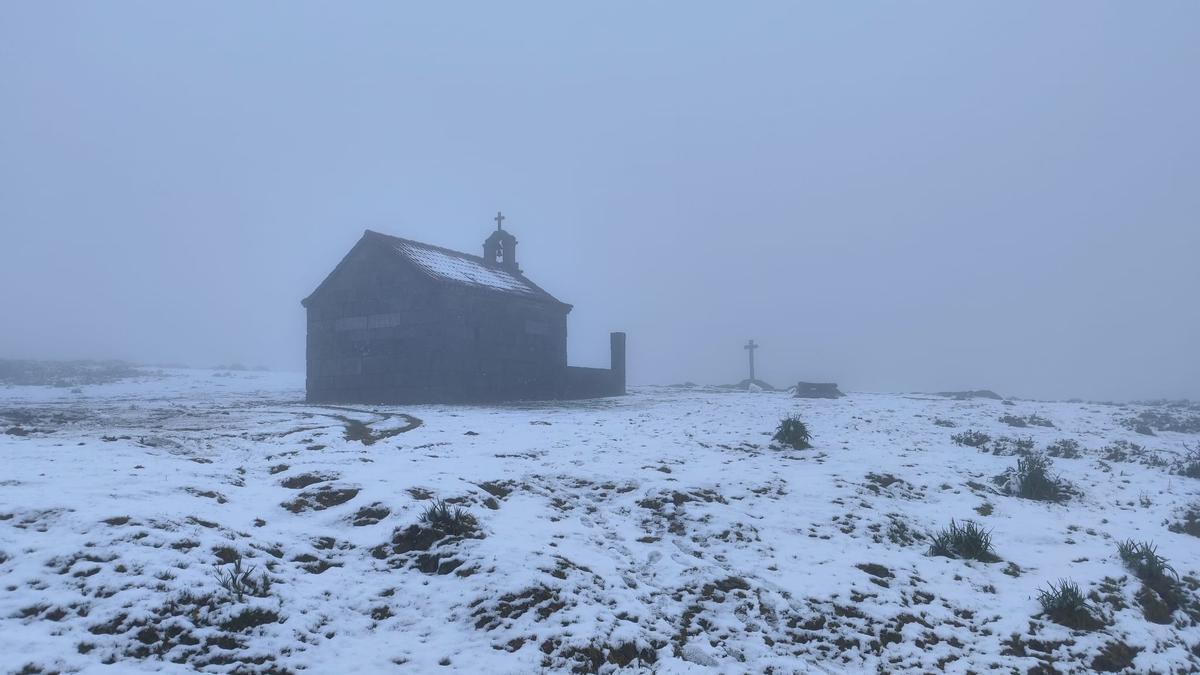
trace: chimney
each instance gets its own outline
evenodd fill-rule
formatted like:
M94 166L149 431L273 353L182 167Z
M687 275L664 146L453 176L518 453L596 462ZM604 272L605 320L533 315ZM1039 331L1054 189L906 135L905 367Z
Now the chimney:
M626 392L626 334L623 332L612 332L610 336L611 366L610 366L614 381L616 392L623 396Z

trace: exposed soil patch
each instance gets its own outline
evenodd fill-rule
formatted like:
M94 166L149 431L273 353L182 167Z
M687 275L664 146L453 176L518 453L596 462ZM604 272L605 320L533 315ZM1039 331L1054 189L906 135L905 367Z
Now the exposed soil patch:
M184 488L187 493L198 497L202 497L215 500L219 504L225 504L228 500L223 494L210 490L204 490L193 487Z
M870 575L875 578L888 579L894 578L895 575L886 567L882 565L874 563L856 564L857 568Z
M290 489L301 489L317 483L335 480L340 476L333 474L305 473L286 478L280 482L280 486Z
M461 577L473 574L474 568L460 569L466 560L461 546L465 540L483 538L483 534L473 516L459 509L448 507L445 502L438 501L427 510L419 523L394 530L391 540L372 549L372 555L377 559L386 561L393 568L413 568L425 573L443 575L455 572Z
M1135 658L1143 649L1139 647L1133 647L1120 640L1115 640L1106 643L1099 653L1092 660L1091 667L1094 671L1103 672L1120 672L1132 666Z
M372 445L380 441L389 439L417 428L423 424L422 420L411 415L351 410L351 412L370 412L370 414L382 416L379 422L386 421L396 417L401 418L404 422L401 426L383 429L374 429L371 424L342 415L332 415L344 424L344 440L360 442L364 445Z
M504 595L494 602L481 605L471 615L476 618L475 627L482 630L489 630L499 627L502 620L519 618L527 612L533 611L538 620L545 620L566 606L567 602L560 598L557 590L540 584L525 590Z
M1171 532L1190 535L1196 537L1200 537L1200 504L1189 508L1183 512L1181 520L1168 525Z
M478 483L479 487L494 497L502 499L508 496L513 491L514 481L486 481L488 482Z
M293 513L298 513L309 510L319 511L346 503L359 494L359 488L338 488L331 486L324 486L317 490L302 492L292 501L281 504L284 508Z
M362 507L354 514L353 521L353 526L363 526L376 524L389 515L390 515L390 508L380 502L376 502L370 505Z

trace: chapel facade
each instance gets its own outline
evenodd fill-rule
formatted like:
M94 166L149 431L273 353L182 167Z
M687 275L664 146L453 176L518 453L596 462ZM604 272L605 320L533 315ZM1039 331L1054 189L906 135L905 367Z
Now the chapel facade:
M502 227L503 216L497 214L497 227L484 242L481 257L368 230L303 304L307 312L307 401L318 402L401 404L408 403L459 403L590 398L625 394L625 334L610 334L611 363L608 369L570 367L567 362L567 317L572 308L526 278L516 261L517 239Z

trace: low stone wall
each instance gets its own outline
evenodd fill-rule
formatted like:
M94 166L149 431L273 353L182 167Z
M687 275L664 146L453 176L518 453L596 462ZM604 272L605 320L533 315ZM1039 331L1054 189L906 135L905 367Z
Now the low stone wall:
M579 367L572 366L567 368L566 389L563 398L570 399L580 399L622 395L625 393L623 383L615 372L610 369Z
M610 347L611 367L607 369L569 366L566 369L566 379L563 399L582 399L624 395L626 391L626 335L622 332L610 333Z
M837 383L814 383L800 382L795 386L794 397L799 398L827 398L831 399L843 397L844 395L838 388Z

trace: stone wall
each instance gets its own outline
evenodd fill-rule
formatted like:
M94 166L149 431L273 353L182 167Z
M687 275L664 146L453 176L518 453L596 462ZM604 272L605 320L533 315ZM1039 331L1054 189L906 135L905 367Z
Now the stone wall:
M611 333L610 338L610 369L604 369L568 366L566 374L566 389L563 397L569 399L593 398L622 395L626 394L626 370L625 366L626 338L625 333Z

